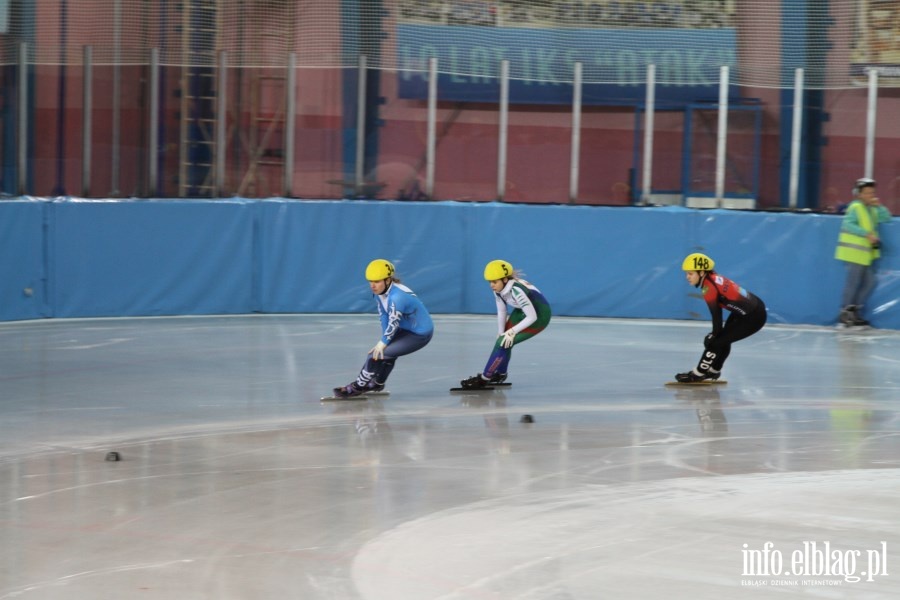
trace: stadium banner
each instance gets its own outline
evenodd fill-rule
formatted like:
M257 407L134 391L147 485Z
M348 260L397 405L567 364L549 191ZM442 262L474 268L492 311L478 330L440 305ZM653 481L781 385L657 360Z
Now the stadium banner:
M866 85L868 81L868 72L873 69L878 72L879 84L893 87L900 86L900 36L897 32L900 27L900 4L895 0L860 0L860 7L857 16L856 28L850 62L850 74L854 82L860 85Z
M736 30L732 27L685 29L556 29L487 27L447 25L398 24L399 96L405 99L426 99L428 89L428 62L433 56L438 59L438 99L443 101L495 103L499 101L499 76L501 60L508 60L510 65L509 98L511 103L530 104L571 104L573 64L582 62L582 102L589 105L633 105L643 103L646 93L647 65L656 64L656 102L660 108L676 108L692 102L717 102L721 66L736 67ZM736 85L729 85L729 97L738 98L739 91Z

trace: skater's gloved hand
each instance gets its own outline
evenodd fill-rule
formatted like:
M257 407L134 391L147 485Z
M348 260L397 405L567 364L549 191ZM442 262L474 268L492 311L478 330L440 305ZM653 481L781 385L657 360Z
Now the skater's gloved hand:
M383 359L384 355L384 349L386 348L386 344L379 340L379 341L370 351L371 355L374 360L379 360Z
M716 337L714 333L710 333L705 336L704 341L704 349L708 349L710 344L714 341L715 337Z
M510 329L505 332L502 337L501 343L502 347L507 348L512 348L516 334L517 333Z

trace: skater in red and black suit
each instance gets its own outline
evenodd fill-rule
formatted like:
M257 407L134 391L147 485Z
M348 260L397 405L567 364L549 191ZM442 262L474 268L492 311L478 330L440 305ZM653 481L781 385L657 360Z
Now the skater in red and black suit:
M680 373L675 376L677 382L690 383L719 379L725 361L730 353L732 344L756 333L765 325L767 318L767 311L763 301L731 280L720 275L714 271L714 261L704 254L694 253L685 258L682 267L690 284L700 289L712 316L712 332L704 337L704 351L696 368L685 373ZM729 310L730 314L723 324L723 309Z

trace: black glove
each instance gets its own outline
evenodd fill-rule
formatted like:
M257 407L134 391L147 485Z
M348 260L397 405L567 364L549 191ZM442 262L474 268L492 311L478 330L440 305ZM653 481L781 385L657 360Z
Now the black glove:
M710 333L705 336L704 341L704 348L707 349L709 348L710 344L714 341L715 337L716 337L714 333Z

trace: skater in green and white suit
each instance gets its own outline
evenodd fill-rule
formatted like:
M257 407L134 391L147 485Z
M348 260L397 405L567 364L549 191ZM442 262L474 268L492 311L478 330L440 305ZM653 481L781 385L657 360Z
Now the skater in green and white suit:
M494 293L497 307L498 327L498 335L492 352L482 373L461 381L461 387L469 389L477 389L506 381L509 362L513 346L531 338L544 330L551 320L551 308L545 297L537 287L520 277L511 264L503 260L493 260L486 265L484 275ZM508 307L512 307L512 311L508 312Z

